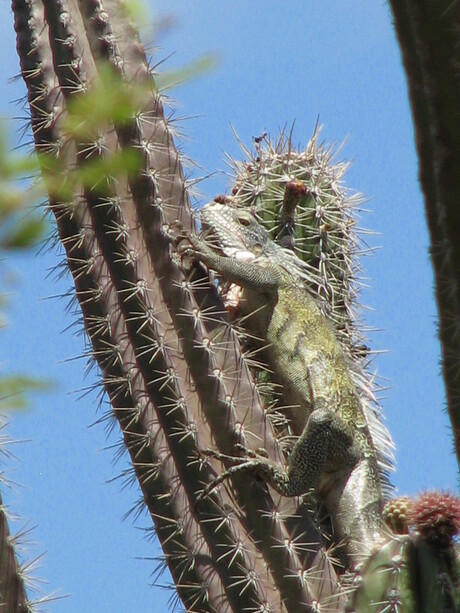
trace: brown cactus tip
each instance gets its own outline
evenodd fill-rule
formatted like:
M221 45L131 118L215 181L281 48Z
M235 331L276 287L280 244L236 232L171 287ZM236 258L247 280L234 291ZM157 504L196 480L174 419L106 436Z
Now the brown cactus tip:
M221 194L219 194L214 197L213 201L220 204L228 204L231 200L228 196Z
M447 547L451 545L453 537L457 535L460 531L460 498L457 496L448 492L436 491L430 491L422 494L414 501L411 513L411 523L420 535L433 546L443 547Z
M397 498L392 499L387 502L383 510L383 518L388 527L396 534L409 534L409 527L413 502L408 496L402 496Z
M294 180L287 182L285 188L286 192L290 192L292 196L298 196L305 195L307 191L306 184L299 180Z

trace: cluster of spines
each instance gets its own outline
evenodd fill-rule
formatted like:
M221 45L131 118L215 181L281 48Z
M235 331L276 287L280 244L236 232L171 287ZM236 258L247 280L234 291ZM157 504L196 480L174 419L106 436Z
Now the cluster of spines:
M215 493L194 509L194 499L220 467L201 456L200 450L216 444L222 452L231 453L235 442L254 448L264 446L271 458L281 460L277 440L266 417L236 337L226 319L213 287L199 268L187 278L172 252L169 228L178 218L186 228L193 229L193 217L188 203L181 163L135 29L117 1L84 3L84 13L65 1L16 0L13 4L23 76L27 85L33 131L50 197L49 203L73 278L92 352L102 372L102 382L120 425L145 502L151 514L179 595L188 610L313 611L313 602L321 602L324 610L337 611L343 601L335 572L321 548L321 539L304 508L289 500L273 500L267 491L255 483L248 500L246 479L233 479L234 498L226 491ZM102 63L110 68L114 89L124 80L144 103L127 117L106 118L97 125L74 108L103 80ZM138 167L131 173L104 172L118 152L135 151Z
M375 446L378 453L385 493L391 491L387 474L393 467L393 444L389 433L380 420L380 410L376 401L374 377L369 369L370 363L363 324L358 320L359 268L358 258L366 249L357 229L356 211L364 199L358 194L350 194L341 183L348 165L344 163L333 163L334 149L318 143L319 131L317 128L304 150L297 150L292 141L292 134L282 133L275 143L265 134L254 139L254 151L242 146L247 158L244 162L229 159L233 181L231 203L249 209L264 226L274 241L295 253L302 263L298 271L306 282L307 290L317 296L320 306L333 324L348 360L350 370L360 394Z

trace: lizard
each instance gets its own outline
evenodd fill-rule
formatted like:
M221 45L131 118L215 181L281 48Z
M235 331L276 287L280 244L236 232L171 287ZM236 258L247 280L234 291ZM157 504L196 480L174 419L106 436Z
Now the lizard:
M384 501L382 483L385 479L366 416L343 349L331 324L305 282L302 263L295 254L276 244L248 210L228 205L220 199L204 207L200 212L204 238L194 235L188 237L181 253L199 261L217 273L221 280L239 286L242 292L239 303L247 330L263 341L266 347L268 365L297 409L296 420L298 437L290 454L288 467L284 468L264 457L247 453L244 457L228 456L207 449L207 453L233 465L201 493L200 499L237 471L246 470L254 471L282 496L300 496L314 490L318 498L324 502L331 517L334 531L339 541L345 543L347 556L353 566L372 551L382 534L383 526L381 512Z

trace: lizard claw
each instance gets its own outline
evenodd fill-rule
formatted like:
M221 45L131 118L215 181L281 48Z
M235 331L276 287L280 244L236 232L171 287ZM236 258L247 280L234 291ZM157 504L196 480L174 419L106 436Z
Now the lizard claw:
M186 231L180 221L177 221L170 225L171 234L177 250L182 259L189 258L195 260L199 260L205 245L201 238L196 235Z

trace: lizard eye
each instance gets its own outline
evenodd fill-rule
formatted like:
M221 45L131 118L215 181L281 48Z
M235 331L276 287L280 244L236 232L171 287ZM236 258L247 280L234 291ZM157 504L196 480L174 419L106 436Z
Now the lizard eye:
M246 218L244 217L240 217L239 220L238 220L241 225L246 226L246 227L250 225L250 221Z

